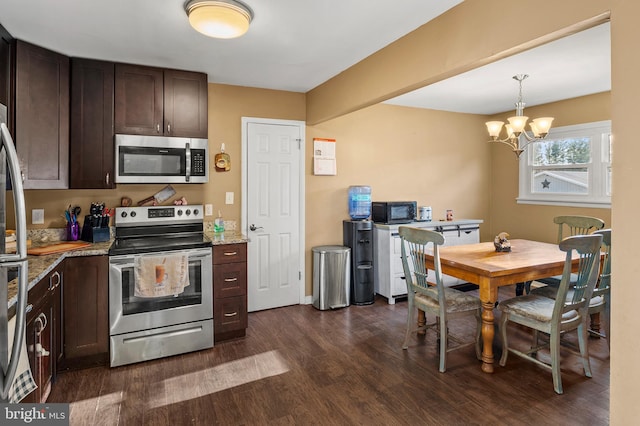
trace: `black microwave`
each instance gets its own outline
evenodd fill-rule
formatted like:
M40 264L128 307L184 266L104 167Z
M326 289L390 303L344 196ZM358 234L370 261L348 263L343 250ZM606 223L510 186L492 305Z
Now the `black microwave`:
M416 220L417 206L417 201L400 201L372 202L372 203L372 220L377 223L392 224L410 223Z

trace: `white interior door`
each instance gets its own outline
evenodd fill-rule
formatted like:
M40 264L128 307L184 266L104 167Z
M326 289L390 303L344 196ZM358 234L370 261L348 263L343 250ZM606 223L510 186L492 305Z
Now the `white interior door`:
M304 200L304 123L298 122L247 118L243 118L243 204L242 230L248 237L248 312L301 303L304 299L304 228L303 224Z

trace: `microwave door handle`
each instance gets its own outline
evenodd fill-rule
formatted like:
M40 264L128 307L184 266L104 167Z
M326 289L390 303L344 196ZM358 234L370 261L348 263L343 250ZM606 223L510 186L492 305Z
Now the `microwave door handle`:
M185 160L186 164L185 171L185 178L186 182L190 182L191 166L191 156L190 143L186 142L186 149Z

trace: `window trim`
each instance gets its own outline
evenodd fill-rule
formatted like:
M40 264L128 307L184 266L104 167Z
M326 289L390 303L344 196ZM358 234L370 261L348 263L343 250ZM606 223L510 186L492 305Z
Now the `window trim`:
M533 167L531 157L533 155L532 144L526 147L519 159L519 193L516 200L518 204L528 204L599 208L611 208L611 195L606 193L607 169L611 167L611 163L606 161L608 155L610 160L608 141L611 137L611 120L600 121L560 127L551 129L547 138L549 140L564 138L589 136L591 140L591 162L585 166L589 169L589 192L585 194L562 194L550 193L544 194L531 192L531 179ZM597 139L601 140L599 146L595 146Z

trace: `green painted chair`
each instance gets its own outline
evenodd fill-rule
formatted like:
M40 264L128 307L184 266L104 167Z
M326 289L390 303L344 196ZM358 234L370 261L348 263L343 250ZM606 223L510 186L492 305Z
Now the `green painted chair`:
M565 236L583 235L587 235L597 230L603 229L605 224L601 219L589 216L571 215L558 216L553 219L554 223L558 225L557 243L560 243ZM546 284L549 286L558 287L561 277L559 276L550 277L536 280L538 282ZM516 285L516 295L522 294L522 288L529 295L531 285L531 281Z
M604 322L605 332L603 335L598 328L597 332L591 326L588 333L607 339L607 343L610 349L610 309L611 263L611 229L594 231L592 235L602 235L603 239L602 250L603 258L601 262L602 266L599 279L590 301L588 313L593 319L593 315L601 313L604 317ZM531 291L532 294L540 295L554 299L557 297L557 288L550 286L545 286ZM572 288L567 292L567 297L572 297Z
M551 370L555 393L563 394L560 367L560 345L561 335L570 331L577 330L579 343L579 354L582 360L584 371L587 378L592 376L589 362L587 328L589 302L592 297L599 276L600 260L600 251L603 239L602 235L578 235L565 238L559 245L560 249L567 253L561 281L557 291L556 300L541 295L530 294L501 301L498 307L501 312L499 325L503 348L500 365L505 366L509 352ZM509 346L507 328L509 321L533 329L533 340L531 348L524 352ZM571 284L572 255L575 250L579 255L579 268L572 289L572 297L567 297ZM550 351L551 363L548 364L536 358L538 352L547 346ZM549 335L549 340L540 344L539 332Z
M415 331L435 328L439 336L440 352L439 372L446 372L446 356L448 352L475 344L476 358L481 359L480 341L481 333L481 302L477 297L458 290L443 287L442 274L439 255L439 246L444 243L444 237L440 233L429 230L400 226L399 231L402 245L401 250L403 267L407 286L408 300L408 307L407 328L403 345L403 349L408 349L410 338ZM454 337L449 335L447 325L450 320L466 316L474 316L476 321L476 330L474 342L464 342ZM433 251L435 270L435 286L427 284L427 270L422 253ZM426 324L420 327L416 325L416 309L424 310L427 319ZM430 324L428 320L430 315L435 316L435 321ZM455 345L449 345L450 339Z

